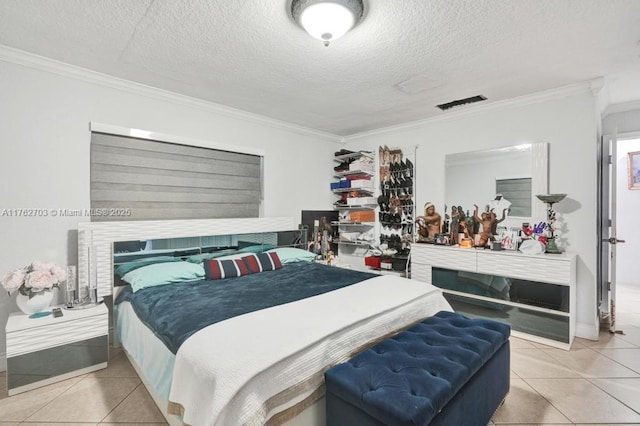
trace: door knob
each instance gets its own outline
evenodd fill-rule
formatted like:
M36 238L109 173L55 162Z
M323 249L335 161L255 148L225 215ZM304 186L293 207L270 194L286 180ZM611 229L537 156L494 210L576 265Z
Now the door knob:
M627 242L625 240L621 240L614 237L612 237L610 238L601 240L604 242L609 242L609 243L614 245L618 243L623 243Z

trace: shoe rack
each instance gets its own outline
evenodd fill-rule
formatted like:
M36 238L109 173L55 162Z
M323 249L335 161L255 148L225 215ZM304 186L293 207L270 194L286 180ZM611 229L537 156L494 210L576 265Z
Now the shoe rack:
M415 167L408 154L399 149L391 149L382 145L379 149L379 171L380 195L376 198L379 209L378 220L380 224L380 233L379 242L384 256L389 257L393 260L394 270L403 268L396 265L406 265L409 256L411 244L413 240L414 216L414 185Z
M362 262L362 258L371 245L375 240L375 227L376 223L375 210L377 203L374 195L375 191L374 176L374 153L367 151L351 151L343 149L335 153L334 160L339 163L334 169L334 176L339 180L331 183L332 192L340 198L334 203L334 207L339 213L339 221L333 224L338 226L338 256L342 258L355 256L359 258L359 262L355 261L353 266ZM341 263L345 262L341 258Z

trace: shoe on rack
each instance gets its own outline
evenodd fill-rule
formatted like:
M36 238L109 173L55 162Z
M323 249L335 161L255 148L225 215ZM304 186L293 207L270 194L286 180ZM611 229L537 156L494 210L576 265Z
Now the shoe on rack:
M363 241L372 241L374 237L374 233L373 229L371 229L367 231L360 234L357 239Z
M347 162L341 162L340 164L334 167L334 171L338 172L347 171L349 170L349 163Z
M385 208L385 199L383 195L381 195L377 197L377 202L380 208L380 212L381 211L387 210Z
M354 154L354 152L349 150L343 149L340 150L334 153L334 156L340 156L348 154Z
M414 178L413 177L414 166L412 162L407 158L406 161L406 165L409 172L410 177Z
M406 178L404 182L406 188L413 187L413 179L411 178Z

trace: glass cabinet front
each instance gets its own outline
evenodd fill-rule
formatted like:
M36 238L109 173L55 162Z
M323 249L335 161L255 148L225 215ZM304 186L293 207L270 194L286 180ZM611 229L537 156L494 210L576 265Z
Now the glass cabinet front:
M514 330L547 338L569 344L570 326L569 308L570 304L570 286L537 282L492 275L474 273L434 267L432 271L432 283L444 290L445 296L455 311L471 317L480 317L496 320L510 325Z

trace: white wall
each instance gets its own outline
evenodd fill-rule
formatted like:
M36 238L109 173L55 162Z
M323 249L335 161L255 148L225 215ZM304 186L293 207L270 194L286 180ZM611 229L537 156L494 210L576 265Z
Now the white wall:
M566 240L565 249L578 255L577 287L577 336L597 339L598 322L596 304L596 163L597 117L595 100L589 84L564 91L515 100L453 113L446 118L428 120L410 125L354 136L347 139L347 148L376 149L380 145L399 147L417 145L416 174L417 183L416 206L432 200L441 212L444 204L444 172L445 154L481 150L529 143L550 142L550 164L549 193L568 193L568 198L554 206L565 222L564 236Z
M89 157L90 149L89 122L95 122L142 129L208 141L262 149L265 153L264 192L263 216L292 216L299 220L301 209L327 209L335 199L328 189L332 177L333 153L340 147L338 138L265 119L248 116L209 104L140 87L41 59L20 58L24 66L2 60L0 54L0 192L0 209L36 208L47 209L81 209L90 207ZM77 257L77 224L90 218L14 217L0 216L0 277L13 268L23 266L37 259L53 261L61 265L75 264ZM5 339L4 326L9 313L17 310L14 298L0 290L0 370L4 370Z
M640 250L640 228L637 224L637 218L640 211L640 189L628 189L628 153L640 151L640 138L631 140L619 140L617 146L617 194L616 198L617 212L616 216L617 230L617 237L627 242L617 245L617 260L616 265L617 281L636 286L640 288L640 266L637 261Z

